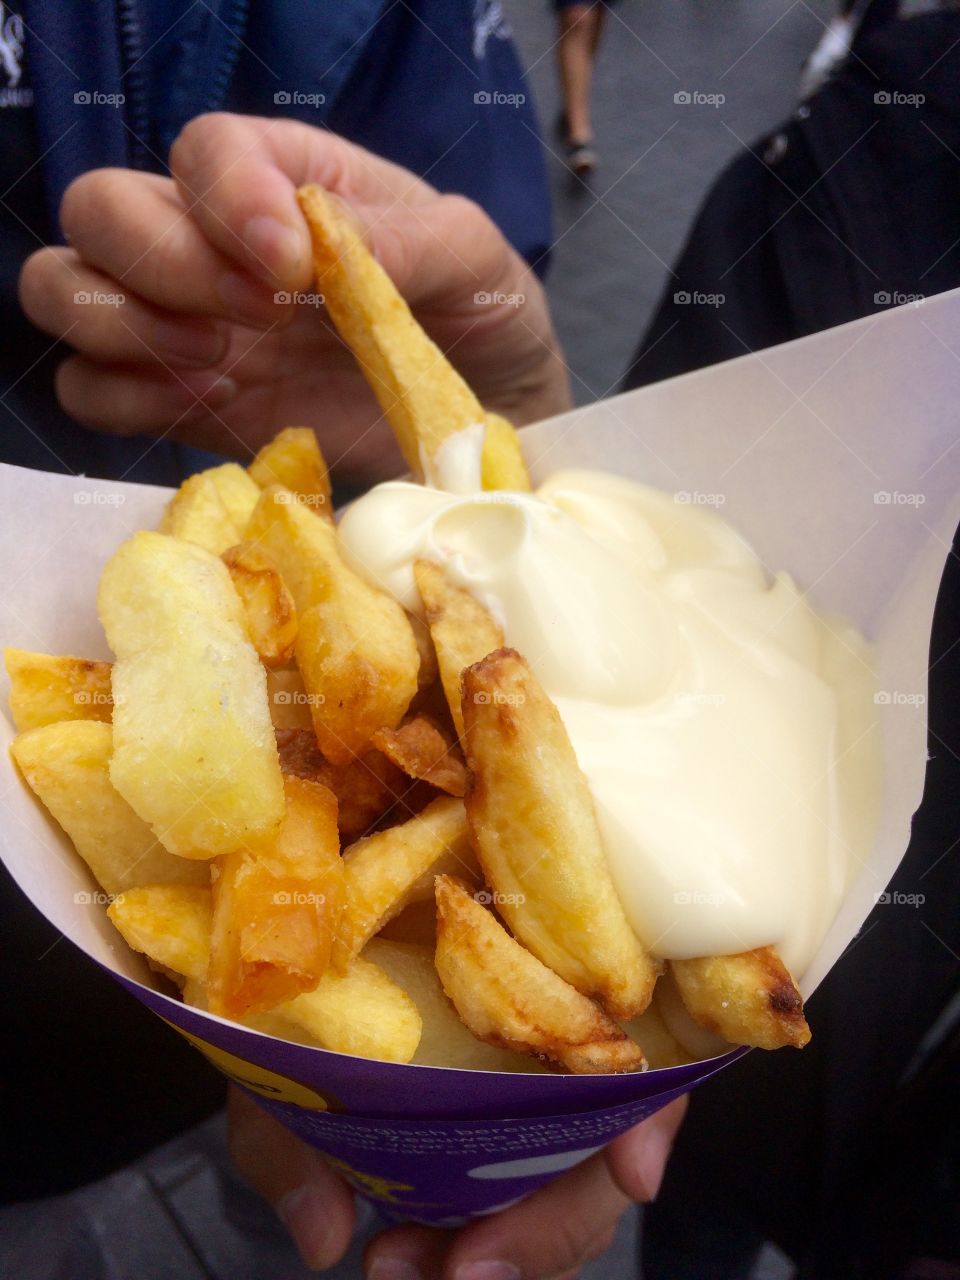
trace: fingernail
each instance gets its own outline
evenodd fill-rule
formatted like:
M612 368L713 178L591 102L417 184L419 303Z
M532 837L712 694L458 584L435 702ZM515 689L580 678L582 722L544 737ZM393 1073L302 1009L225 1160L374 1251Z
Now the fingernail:
M455 1273L455 1280L521 1280L521 1272L515 1265L504 1261L494 1260L481 1260L462 1264L458 1267Z
M332 1262L327 1253L327 1243L329 1236L326 1220L328 1207L321 1192L311 1185L304 1185L286 1194L275 1204L275 1211L290 1234L305 1264L311 1268L318 1269Z
M247 252L250 271L269 284L279 284L289 280L299 264L304 247L303 236L299 231L271 216L259 215L250 219L244 227L243 239Z
M215 291L221 302L232 317L264 327L270 323L274 298L263 285L255 284L249 277L237 272L227 272L218 279L215 285Z
M153 328L153 339L160 353L174 359L201 366L214 364L222 357L226 345L226 335L221 331L213 328L185 326L173 321L158 321Z
M664 1176L667 1161L672 1146L673 1132L667 1133L662 1129L653 1129L640 1149L637 1159L637 1176L645 1192L640 1198L643 1203L655 1200Z
M417 1266L404 1259L377 1258L373 1263L367 1274L367 1280L423 1280L422 1274Z
M180 399L190 405L199 398L208 408L218 408L232 400L238 391L238 384L233 378L218 375L212 371L207 374L185 374L176 385Z

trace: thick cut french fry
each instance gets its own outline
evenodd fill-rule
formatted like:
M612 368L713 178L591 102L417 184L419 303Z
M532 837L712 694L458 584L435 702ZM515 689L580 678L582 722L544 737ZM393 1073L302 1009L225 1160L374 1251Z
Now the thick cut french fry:
M264 665L270 668L285 667L292 661L297 632L297 616L293 599L277 567L261 547L247 541L228 548L221 557L229 570L232 582L243 606L248 636Z
M86 720L109 721L112 717L111 664L107 662L37 653L9 647L4 650L4 658L11 685L9 703L15 727L19 732L67 720Z
M169 501L158 530L198 545L217 556L241 540L244 528L259 495L259 487L238 464L229 463L189 476Z
M326 518L333 520L331 484L326 463L313 430L305 427L287 427L259 451L248 469L249 475L261 489L278 484L284 487L296 496L298 500Z
M117 656L112 677L114 704L111 782L170 852L201 859L227 853L274 834L283 815L283 788L263 669L245 634L242 608L223 562L200 547L159 533L139 532L122 545L104 569L97 603L108 641Z
M343 765L332 765L319 750L313 729L277 730L277 740L283 773L318 782L329 788L338 798L338 824L342 841L353 841L366 833L410 787L405 775L380 752L373 749Z
M504 490L526 492L531 490L531 484L522 453L517 432L509 421L498 414L487 412L485 418L486 426L481 464L482 489L487 490Z
M275 486L264 491L248 525L246 537L271 555L294 599L300 621L295 654L309 699L314 728L323 754L335 764L344 764L365 751L375 730L398 724L417 690L419 658L413 633L403 609L391 598L356 575L340 556L334 527L289 500L289 492Z
M594 1003L545 966L506 932L493 915L471 896L464 885L450 876L437 876L438 925L436 965L443 987L465 1024L478 1038L511 1049L544 1057L577 1074L644 1070L646 1065L641 1049Z
M269 847L229 854L218 863L214 877L214 911L209 978L210 1011L229 1017L267 1011L316 986L329 965L334 936L340 926L344 900L344 869L339 853L336 797L322 785L289 776L283 780L287 811L277 836Z
M421 560L414 565L415 578L434 645L444 692L459 738L463 740L464 728L461 700L461 680L464 669L504 645L503 632L487 609L468 592L449 581L441 567L429 561Z
M31 729L17 737L11 747L13 756L29 785L70 838L102 889L111 896L134 887L167 883L210 886L209 865L168 853L143 821L114 788L108 775L114 735L109 724L91 720L72 720Z
M382 926L400 912L410 899L410 891L419 878L429 872L445 854L470 862L468 831L462 801L449 797L439 797L416 816L403 823L365 838L345 850L343 857L349 927L343 931L343 943L348 955L355 955Z
M464 672L462 702L469 777L466 805L471 832L488 883L495 892L497 908L517 938L542 961L582 993L597 999L611 1017L632 1018L649 1006L659 969L647 954L628 923L611 878L590 792L558 711L538 683L523 658L513 650L501 648Z
M408 719L396 729L381 728L372 738L372 745L410 777L425 781L452 796L462 797L465 791L466 771L463 759L456 745L429 716L417 714Z
M422 1034L413 1060L415 1064L473 1070L522 1072L527 1073L547 1070L535 1058L479 1040L461 1021L442 988L434 961L434 938L430 938L430 945L417 945L374 937L366 946L362 957L374 962L413 999L422 1019Z
M519 450L504 440L514 432L505 419L499 418L492 431L487 428L487 417L472 391L413 317L404 299L364 244L354 222L322 188L310 184L299 189L298 198L311 232L315 273L329 313L340 334L358 360L392 428L408 466L417 479L436 480L437 455L446 440L458 432L479 425L484 432L482 464L491 478L507 478L512 488L530 488Z
M209 888L181 885L150 885L124 891L107 907L107 914L132 949L145 954L152 962L198 983L205 982L208 968L212 914L211 892Z
M772 1049L788 1045L802 1047L809 1042L811 1035L804 1015L802 998L791 975L773 947L768 946L737 954L671 961L670 966L684 1005L694 1020L730 1043Z

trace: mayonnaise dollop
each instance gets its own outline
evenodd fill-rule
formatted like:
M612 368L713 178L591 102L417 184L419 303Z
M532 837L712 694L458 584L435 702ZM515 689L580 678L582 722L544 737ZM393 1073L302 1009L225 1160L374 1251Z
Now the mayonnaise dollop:
M555 473L535 494L446 492L404 482L381 483L350 506L339 524L340 545L353 568L416 613L421 607L411 568L418 557L444 564L448 576L487 605L560 710L592 793L612 875L628 918L647 949L664 959L723 954L774 943L796 977L807 967L868 847L878 792L869 647L852 626L816 615L787 574L769 575L746 542L713 511L615 476L585 470Z

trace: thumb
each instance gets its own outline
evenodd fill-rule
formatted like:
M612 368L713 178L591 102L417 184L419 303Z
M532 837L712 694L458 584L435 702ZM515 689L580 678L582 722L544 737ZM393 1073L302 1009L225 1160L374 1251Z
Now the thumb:
M276 288L294 290L307 288L312 278L309 232L296 200L296 188L306 182L316 182L351 203L412 204L434 195L433 189L404 170L327 131L295 121L214 113L197 117L186 125L170 149L170 170L184 202L209 241L259 279Z
M355 1221L353 1195L346 1185L323 1160L319 1153L299 1139L245 1093L231 1085L228 1098L228 1141L231 1158L239 1171L274 1208L288 1230L305 1264L317 1270L330 1267L342 1257L351 1242Z

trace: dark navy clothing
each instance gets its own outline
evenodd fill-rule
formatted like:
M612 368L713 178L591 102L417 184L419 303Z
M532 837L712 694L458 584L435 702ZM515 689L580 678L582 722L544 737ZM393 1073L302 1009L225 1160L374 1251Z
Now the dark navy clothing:
M484 207L514 246L530 261L544 266L551 237L548 185L538 129L526 83L497 0L420 0L399 6L376 0L266 0L254 5L235 0L166 0L161 4L138 0L15 0L2 8L0 55L0 227L4 248L0 270L0 459L27 466L172 484L210 460L209 455L164 441L147 451L143 439L113 439L82 429L61 414L52 392L52 372L65 350L25 322L16 301L16 281L23 259L42 243L62 238L55 217L63 191L73 178L97 166L130 166L164 173L171 143L188 119L217 108L302 121L330 128L421 175L441 190L466 194ZM18 76L19 103L9 99L11 77Z

